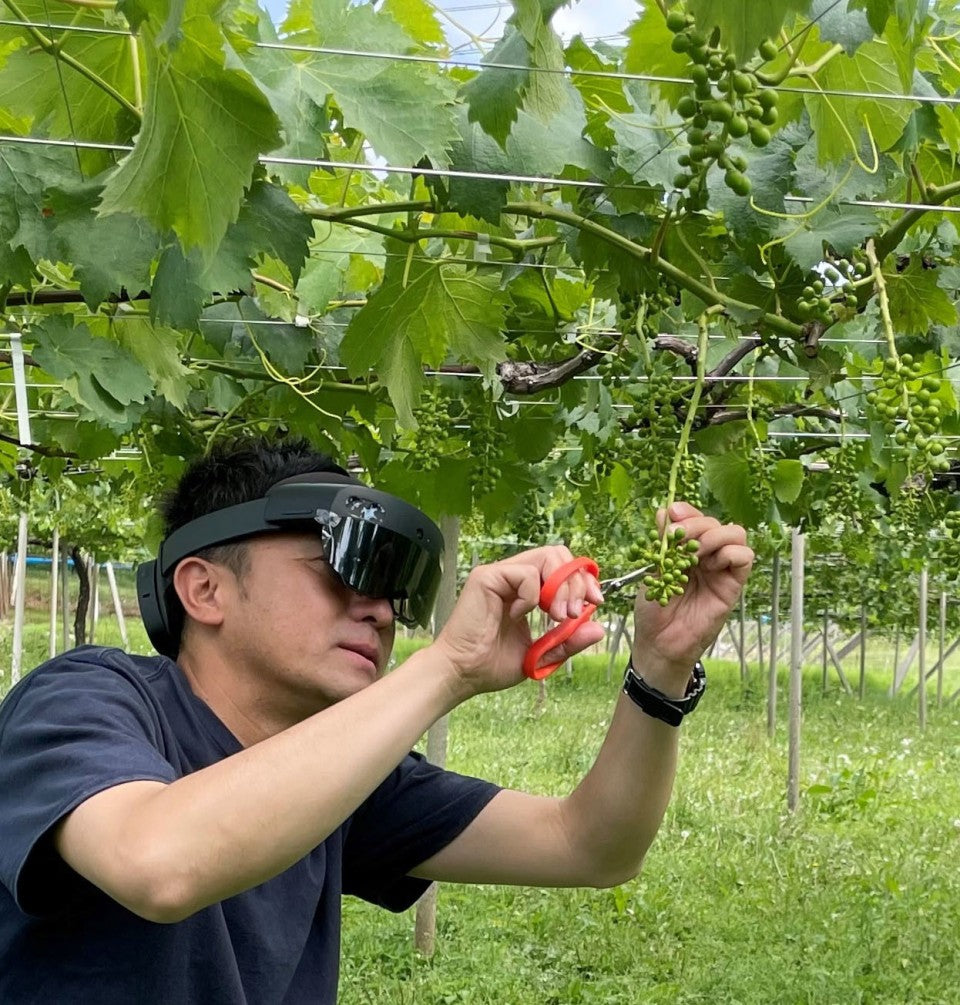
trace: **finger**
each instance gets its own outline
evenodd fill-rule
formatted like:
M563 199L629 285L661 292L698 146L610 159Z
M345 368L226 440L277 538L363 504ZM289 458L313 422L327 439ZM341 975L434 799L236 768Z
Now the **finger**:
M598 606L603 602L603 594L596 577L585 572L581 572L570 578L567 584L568 590L565 617L577 617L582 613L585 603L591 603Z
M540 589L540 570L536 565L503 561L484 566L479 566L471 572L467 579L462 596L467 595L468 591L479 590L496 595L505 606L509 617L514 621L523 617L538 606Z
M539 665L561 662L571 657L602 640L605 634L603 627L598 622L588 621L582 625L566 640L543 655L539 661Z
M716 551L700 562L699 567L701 571L709 573L728 571L734 576L741 585L746 582L752 567L755 558L753 550L744 545L729 544Z
M701 563L709 556L728 545L735 545L746 546L747 540L746 531L738 525L717 523L710 527L703 528L696 538L699 544L697 552Z
M669 507L668 514L670 519L676 522L682 521L703 515L701 511L689 503L682 501L676 501Z
M698 540L709 531L722 526L716 518L708 516L697 515L678 522L671 522L667 529L668 535L672 535L677 529L682 529L687 540Z

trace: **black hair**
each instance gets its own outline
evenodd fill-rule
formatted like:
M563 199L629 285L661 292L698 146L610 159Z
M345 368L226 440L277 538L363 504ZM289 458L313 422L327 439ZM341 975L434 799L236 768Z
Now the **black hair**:
M160 511L164 524L164 537L193 520L218 510L262 498L273 485L285 479L305 474L327 472L349 477L349 473L326 454L316 450L303 438L276 440L246 437L222 441L190 464L175 487L161 500ZM241 541L212 546L197 553L198 557L226 566L239 579L241 592L247 565L246 541Z
M192 520L224 508L262 498L271 487L284 479L308 473L331 472L345 476L349 473L326 454L315 450L306 439L298 438L273 441L263 438L239 438L218 443L206 454L191 463L175 487L161 503L165 537Z

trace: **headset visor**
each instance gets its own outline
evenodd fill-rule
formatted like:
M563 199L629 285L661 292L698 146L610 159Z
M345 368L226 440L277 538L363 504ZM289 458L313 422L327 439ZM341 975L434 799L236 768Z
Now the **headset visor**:
M322 535L325 556L331 568L348 587L365 596L390 599L397 620L408 626L416 624L426 625L431 614L440 579L440 568L437 556L424 548L423 544L380 524L351 515L340 519L334 527L326 527Z

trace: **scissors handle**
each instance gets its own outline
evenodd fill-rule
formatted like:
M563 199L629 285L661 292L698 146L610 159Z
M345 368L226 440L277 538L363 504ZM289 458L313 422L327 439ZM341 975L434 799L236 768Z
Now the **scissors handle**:
M560 661L542 666L538 666L539 661L545 654L571 637L580 626L590 619L597 608L596 604L586 603L580 616L567 619L554 627L533 643L528 649L523 662L523 672L530 679L541 680L553 673L564 661ZM580 557L561 566L548 577L541 589L539 599L539 606L543 611L548 611L561 585L574 574L584 571L594 576L599 575L599 566L589 557Z

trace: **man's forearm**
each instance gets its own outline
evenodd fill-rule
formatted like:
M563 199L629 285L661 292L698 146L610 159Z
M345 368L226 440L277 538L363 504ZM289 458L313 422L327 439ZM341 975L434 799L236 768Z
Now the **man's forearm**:
M671 796L676 771L679 730L645 713L626 696L621 694L608 732L594 765L577 788L565 802L563 813L571 840L595 872L594 885L611 885L635 876L659 828Z
M124 884L160 890L162 920L175 920L274 877L304 856L338 827L391 771L435 720L464 698L431 650L423 650L382 680L301 723L213 765L148 793L114 834L115 849L95 848L99 835L83 832L83 805L58 839L62 855L79 871L129 907L136 894L127 894Z

